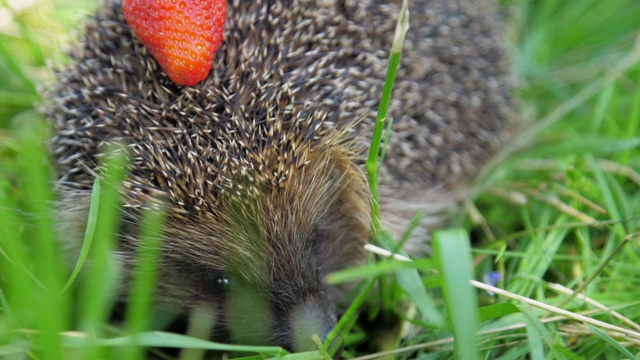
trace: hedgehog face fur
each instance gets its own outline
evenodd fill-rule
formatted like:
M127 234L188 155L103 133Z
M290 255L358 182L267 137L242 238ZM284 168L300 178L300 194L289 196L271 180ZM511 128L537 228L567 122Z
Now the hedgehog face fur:
M167 255L163 261L159 294L168 303L176 302L195 307L209 307L214 304L217 319L223 324L236 342L256 344L275 343L289 348L307 349L313 346L309 338L296 338L297 328L309 328L314 331L304 334L326 336L335 323L334 295L321 281L330 272L361 260L362 245L368 234L368 204L360 199L366 199L365 182L351 169L338 168L343 161L328 154L315 156L293 180L296 185L249 195L240 188L220 203L218 217L177 218L170 222L164 243Z
M225 329L232 341L257 344L277 344L296 351L312 348L311 334L325 336L332 328L344 289L329 288L321 281L327 273L363 262L370 223L368 187L362 168L370 139L399 5L373 0L283 0L229 1L226 34L209 77L192 88L174 85L128 28L118 0L107 0L87 23L81 43L70 52L70 64L56 74L58 82L48 95L47 111L54 133L51 143L58 168L59 215L61 236L73 246L80 247L94 178L103 146L123 142L133 157L126 184L124 215L117 255L127 273L134 267L138 216L151 197L163 197L171 207L164 235L158 302L173 305L185 311L204 307L214 314L217 327ZM418 209L431 215L423 228L426 233L464 193L460 189L509 135L513 116L508 67L493 6L485 1L413 0L410 26L390 114L396 119L381 177L380 201L386 225L399 234Z

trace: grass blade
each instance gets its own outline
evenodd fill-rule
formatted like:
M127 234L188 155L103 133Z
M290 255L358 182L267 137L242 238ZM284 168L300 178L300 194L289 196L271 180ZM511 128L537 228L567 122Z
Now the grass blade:
M472 264L468 237L463 230L442 230L434 233L434 256L442 278L442 288L449 315L451 327L455 340L455 356L460 359L478 359L476 344L476 333L478 326L477 295L475 291L470 284L472 277Z
M598 328L589 324L585 324L589 329L590 331L610 345L612 349L614 349L623 355L628 359L637 359L637 357L626 348L619 343L606 333Z
M482 307L478 309L479 319L480 324L485 321L491 320L503 317L511 314L520 312L520 309L511 303L500 303Z
M396 28L388 67L375 125L371 145L366 164L366 169L369 176L369 181L372 200L372 212L373 228L374 234L379 232L383 229L380 224L380 212L378 200L378 184L377 171L379 164L380 147L382 140L382 136L385 126L385 121L390 103L396 75L400 62L402 46L409 26L409 21L408 0L403 0L402 7L399 14Z
M92 340L96 345L107 347L118 347L127 346L133 342L139 346L152 347L185 348L197 348L230 352L256 352L268 355L283 355L288 353L279 347L238 345L219 343L204 340L173 333L157 331L153 331L136 334L135 336L128 336L105 339L96 339ZM88 340L87 338L68 336L63 338L66 346L73 347L82 347L86 345Z
M137 250L137 264L134 277L132 282L127 312L127 323L130 334L134 335L147 329L149 322L155 289L158 277L157 273L159 260L161 255L162 237L163 230L166 214L166 209L159 203L151 203L149 209L145 210L142 222L139 246ZM135 346L129 348L127 354L126 358L133 359L143 359L143 350Z
M83 285L82 292L81 312L83 321L81 325L84 331L94 336L99 336L103 325L107 320L113 305L115 295L114 290L118 281L119 275L117 263L112 254L113 245L120 229L121 189L127 166L127 153L121 148L113 147L108 149L100 168L104 169L100 180L100 193L98 207L98 217L92 249L89 258L91 266L86 273L86 281ZM88 346L84 348L83 358L97 358L99 349L90 341Z
M93 186L91 197L91 201L86 230L83 243L80 254L72 273L64 286L63 291L66 292L76 279L86 260L93 240L98 217L98 211L101 187L99 179L95 179Z
M21 180L26 201L25 206L27 212L33 219L32 227L27 228L25 240L30 259L24 259L32 263L34 274L42 283L44 287L35 286L31 295L36 299L35 306L32 310L35 314L35 324L40 333L36 340L36 347L38 356L44 356L50 359L64 359L59 334L69 326L68 304L62 296L63 274L65 270L59 251L54 228L53 210L54 196L50 185L52 181L52 172L50 167L45 145L46 131L43 123L39 121L31 121L22 128L21 145L19 151L19 168Z

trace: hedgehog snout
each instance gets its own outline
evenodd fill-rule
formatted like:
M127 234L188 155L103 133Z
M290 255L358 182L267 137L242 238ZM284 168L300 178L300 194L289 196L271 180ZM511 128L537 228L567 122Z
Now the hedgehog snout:
M297 352L308 351L318 349L312 338L316 334L323 343L336 325L336 317L334 311L320 298L315 297L308 299L302 303L295 306L290 312L288 319L290 330L290 340L293 350Z
M237 343L260 345L270 344L282 347L290 351L298 352L316 350L317 346L312 337L316 334L323 343L336 325L336 311L328 289L307 276L306 280L309 286L304 289L294 284L284 285L291 291L282 292L283 287L276 287L269 290L263 289L257 284L251 284L239 279L239 285L225 295L224 317L226 321L226 327L232 340Z

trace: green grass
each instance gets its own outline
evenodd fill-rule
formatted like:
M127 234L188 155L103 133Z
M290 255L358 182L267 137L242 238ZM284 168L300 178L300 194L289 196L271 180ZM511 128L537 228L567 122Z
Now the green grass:
M461 358L531 359L630 358L640 355L640 341L633 333L640 331L640 267L638 233L640 196L640 157L637 150L640 143L640 51L633 46L640 31L640 3L634 0L528 1L502 1L512 25L509 35L514 44L514 66L520 85L523 112L532 124L477 182L477 194L453 220L452 225L462 230L444 230L434 235L434 257L411 262L379 256L377 262L331 275L328 280L335 283L362 279L354 305L341 319L345 358L370 359L384 357L435 359ZM162 223L162 212L151 212L145 219L147 250L136 279L130 307L121 326L106 323L114 302L108 289L121 277L108 253L119 214L113 211L121 158L114 157L112 170L95 190L87 237L92 246L77 266L93 264L76 277L55 245L51 210L51 170L45 150L43 120L34 107L40 99L37 90L52 80L46 61L59 62L88 5L79 0L53 1L39 0L29 7L7 11L6 2L0 0L0 29L0 284L0 358L18 359L142 358L152 352L159 358L171 358L156 347L195 349L184 353L182 359L202 359L200 349L215 349L252 360L280 356L287 359L325 359L325 351L287 355L279 348L217 344L182 335L163 333L148 308L155 280L154 230ZM377 246L403 256L384 229L376 229ZM492 272L500 274L494 285L505 291L473 290ZM618 327L627 329L627 338L620 335ZM368 165L369 171L375 179L375 167Z

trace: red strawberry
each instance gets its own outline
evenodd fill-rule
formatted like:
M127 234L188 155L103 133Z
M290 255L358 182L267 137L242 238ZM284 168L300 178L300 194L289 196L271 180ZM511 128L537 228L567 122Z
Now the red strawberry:
M213 56L220 46L223 39L223 33L226 16L226 0L123 0L122 6L126 20L139 40L148 48L165 72L176 84L192 86L206 78L212 67Z

